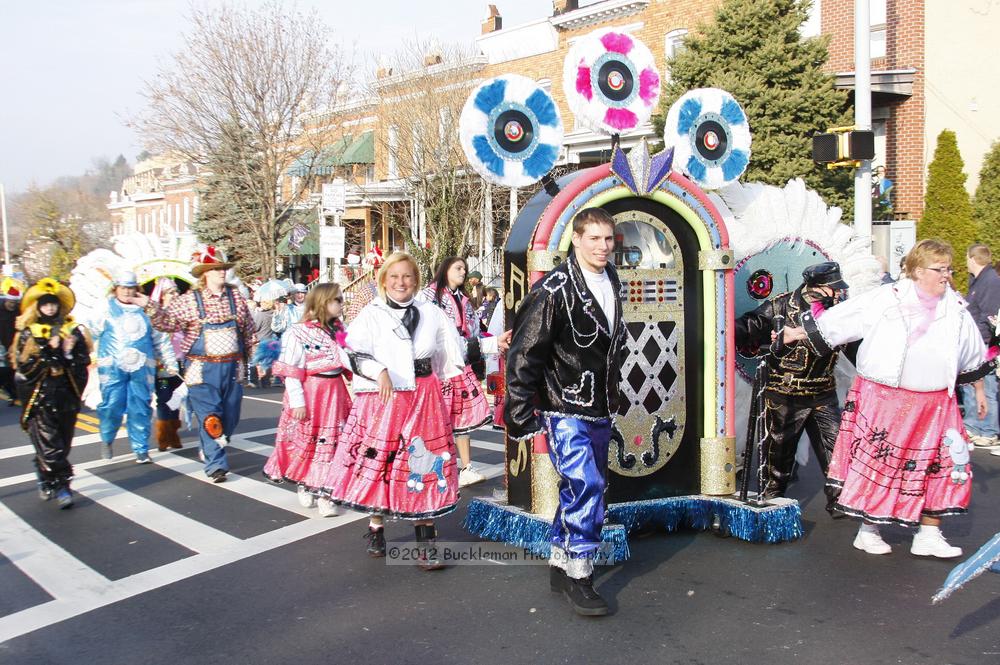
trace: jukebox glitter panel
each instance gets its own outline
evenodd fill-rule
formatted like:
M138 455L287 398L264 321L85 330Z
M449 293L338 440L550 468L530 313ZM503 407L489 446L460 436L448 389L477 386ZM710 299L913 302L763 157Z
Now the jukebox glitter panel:
M688 224L675 212L656 201L635 197L612 202L604 206L616 220L614 261L625 290L622 304L627 350L621 372L621 400L609 451L609 502L697 493L699 484L698 453L701 382L700 371L686 371L688 367L698 368L702 353L697 244Z

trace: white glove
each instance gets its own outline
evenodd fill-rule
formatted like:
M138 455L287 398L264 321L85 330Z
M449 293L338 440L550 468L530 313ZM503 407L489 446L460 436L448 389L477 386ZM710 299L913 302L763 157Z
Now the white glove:
M188 389L187 385L182 383L172 394L170 399L166 403L167 407L172 410L178 410L184 401L188 394Z

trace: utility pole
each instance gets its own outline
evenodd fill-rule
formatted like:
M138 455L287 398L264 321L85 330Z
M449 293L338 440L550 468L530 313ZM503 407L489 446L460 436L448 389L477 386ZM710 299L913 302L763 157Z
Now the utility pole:
M0 219L2 219L2 229L3 251L4 270L9 272L10 268L9 246L8 237L8 225L6 203L4 185L0 182Z
M871 78L870 51L870 0L855 0L855 84L854 93L855 115L855 129L861 131L871 131ZM866 242L865 246L870 248L872 239L871 160L861 160L855 172L854 228L856 236Z

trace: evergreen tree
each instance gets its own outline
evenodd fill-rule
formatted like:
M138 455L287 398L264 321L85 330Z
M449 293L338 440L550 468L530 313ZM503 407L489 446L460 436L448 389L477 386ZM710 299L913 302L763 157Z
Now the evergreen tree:
M252 184L240 174L253 172L260 166L255 158L251 137L234 123L222 135L218 150L207 159L205 182L199 189L199 210L191 224L191 229L200 241L223 248L229 258L237 264L237 271L243 275L268 274L263 254L254 250L257 246L257 221L260 217L259 198L252 195L250 188Z
M965 270L964 257L968 247L976 240L977 228L973 219L970 198L964 186L967 176L963 171L964 165L958 149L955 132L944 129L938 136L933 159L928 167L928 176L925 200L924 213L917 226L918 239L939 238L951 243L955 253L955 281L958 289L964 292L968 283L968 276Z
M811 136L830 127L846 124L847 96L834 88L834 77L821 69L828 58L827 37L802 39L798 31L808 16L809 2L798 0L725 0L717 11L714 23L698 27L697 35L686 38L683 48L669 62L669 77L663 89L661 114L653 118L657 133L662 135L663 122L670 105L689 89L715 86L731 93L745 110L753 137L751 161L744 176L747 180L782 186L791 178L801 177L831 205L838 205L848 214L852 177L845 168L831 171L814 163L811 158Z
M990 247L995 258L1000 259L1000 141L996 141L986 155L981 170L973 204L973 217L978 227L977 239Z

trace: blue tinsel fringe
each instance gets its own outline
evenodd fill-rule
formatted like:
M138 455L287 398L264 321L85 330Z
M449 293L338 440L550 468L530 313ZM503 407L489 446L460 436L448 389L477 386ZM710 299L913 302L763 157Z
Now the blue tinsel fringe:
M803 535L801 523L801 509L795 501L785 505L757 508L732 499L703 496L688 496L610 504L607 513L608 521L622 524L630 532L645 525L654 525L673 531L683 527L699 530L706 530L712 527L715 517L719 517L719 527L722 533L750 542L778 543L798 539Z
M608 525L603 529L602 540L610 545L615 561L623 561L630 557L626 534L644 526L659 526L671 532L684 527L703 531L711 528L717 515L720 532L750 542L777 543L798 539L803 535L800 507L795 501L784 505L756 508L732 499L702 496L688 496L610 504L607 510ZM526 548L540 555L548 556L550 552L549 538L550 522L512 506L492 500L474 499L470 504L464 526L468 531L485 539L503 542Z
M503 542L526 549L538 555L547 557L551 555L550 534L551 522L511 506L483 499L474 499L469 503L468 513L463 525L469 532L488 540ZM620 562L628 559L630 555L626 530L618 525L606 525L602 532L602 541L605 546L599 554L599 562ZM605 560L604 552L610 554Z

